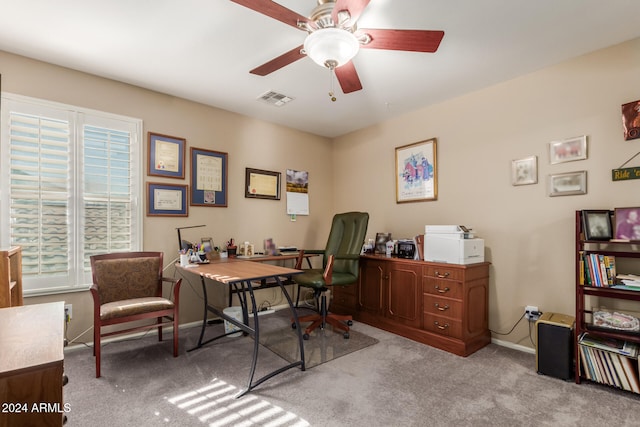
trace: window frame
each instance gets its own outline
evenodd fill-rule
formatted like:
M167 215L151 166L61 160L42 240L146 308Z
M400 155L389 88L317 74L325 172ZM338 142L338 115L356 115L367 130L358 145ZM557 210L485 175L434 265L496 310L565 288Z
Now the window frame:
M84 139L85 125L129 133L130 177L131 229L130 245L132 250L141 250L142 242L144 199L144 163L143 124L141 119L45 100L9 93L2 91L0 112L0 247L11 247L10 187L11 179L11 160L8 151L11 147L10 126L9 120L11 112L68 120L69 126L71 182L69 188L69 271L62 276L40 275L33 277L23 274L23 292L25 297L87 290L91 285L91 273L83 259L85 238L83 227L85 222L83 197Z

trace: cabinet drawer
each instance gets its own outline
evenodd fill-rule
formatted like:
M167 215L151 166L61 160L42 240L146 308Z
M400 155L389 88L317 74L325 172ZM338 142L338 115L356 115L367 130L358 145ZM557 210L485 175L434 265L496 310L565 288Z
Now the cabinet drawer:
M462 320L462 303L459 301L428 294L423 294L423 308L424 312L438 316L444 316L458 320Z
M355 308L357 299L356 295L342 293L338 295L334 295L332 299L331 304L340 306L345 307Z
M444 296L448 298L462 299L463 294L462 287L463 287L461 282L440 279L426 278L423 284L423 293L428 294Z
M460 268L456 268L452 266L444 265L439 265L437 266L425 266L423 272L424 276L431 278L439 279L458 280L463 280L464 270Z
M434 314L425 313L423 318L424 322L423 328L428 331L454 338L461 339L462 335L462 330L461 321L449 319L444 317L433 315Z

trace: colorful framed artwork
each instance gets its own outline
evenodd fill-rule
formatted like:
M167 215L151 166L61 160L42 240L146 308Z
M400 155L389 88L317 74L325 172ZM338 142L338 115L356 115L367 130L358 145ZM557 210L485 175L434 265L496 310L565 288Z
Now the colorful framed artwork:
M148 132L148 176L158 176L170 178L185 179L185 167L186 139Z
M635 139L640 138L640 100L628 103L622 105L622 120L625 140L631 140Z
M228 174L227 153L197 148L190 147L191 169L191 196L190 205L195 206L220 207L227 207L227 178Z
M254 198L263 199L280 200L281 177L281 173L257 169L247 168L245 170L245 198Z
M396 203L437 200L437 159L436 155L437 143L437 138L427 140L395 148L396 170Z
M550 163L554 164L587 159L587 136L580 136L577 137L549 143L549 153Z
M515 186L534 184L538 183L537 162L537 156L530 156L521 159L513 160L512 163L511 175L512 179L512 185Z
M587 171L578 171L576 172L572 172L549 175L549 196L553 197L556 196L579 195L587 193Z
M188 216L188 205L187 201L188 185L182 185L147 182L147 216Z
M627 208L614 208L614 217L615 231L614 235L616 239L635 241L640 241L640 207L629 207Z

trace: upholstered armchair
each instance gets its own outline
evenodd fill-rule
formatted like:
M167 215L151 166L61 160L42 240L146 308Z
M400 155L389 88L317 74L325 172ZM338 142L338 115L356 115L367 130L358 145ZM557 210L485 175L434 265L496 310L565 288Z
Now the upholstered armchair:
M333 219L330 233L324 251L307 251L301 250L297 262L296 268L301 270L304 253L321 253L323 257L323 268L303 270L302 274L292 276L293 280L301 287L313 289L315 298L318 303L318 313L298 318L300 323L312 322L305 330L303 338L308 340L311 332L320 326L323 330L328 323L336 330L342 331L344 338L349 338L349 327L352 323L352 315L340 315L329 312L326 292L331 286L344 285L354 285L358 282L359 266L359 259L366 234L369 217L367 212L348 212L335 215Z
M93 282L90 289L94 303L94 354L96 361L96 378L101 377L101 338L113 335L158 328L158 340L162 342L162 329L166 326L173 326L173 356L178 357L178 348L179 294L181 279L163 278L163 252L128 252L90 256ZM103 327L122 324L137 321L135 326L102 332ZM162 282L169 282L172 287L170 291L172 298L163 297ZM144 319L153 319L153 323L143 322L137 322Z

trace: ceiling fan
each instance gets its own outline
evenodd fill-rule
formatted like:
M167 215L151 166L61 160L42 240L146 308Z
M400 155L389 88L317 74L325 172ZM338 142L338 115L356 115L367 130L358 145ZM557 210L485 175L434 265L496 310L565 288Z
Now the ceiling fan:
M262 76L267 75L306 56L335 73L342 89L345 94L361 90L362 86L354 65L351 60L361 48L434 53L437 49L444 35L444 31L388 29L357 29L357 20L371 0L317 0L317 5L307 18L271 0L231 0L231 1L306 32L308 33L304 44L293 49L250 71L250 73Z

